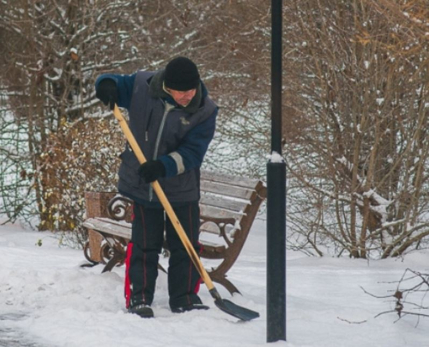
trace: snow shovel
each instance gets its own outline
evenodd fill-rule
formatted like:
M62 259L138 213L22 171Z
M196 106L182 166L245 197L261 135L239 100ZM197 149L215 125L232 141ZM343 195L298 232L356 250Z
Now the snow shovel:
M153 188L172 223L177 233L192 261L207 287L211 295L215 300L215 305L224 312L233 316L243 321L249 321L258 317L259 317L259 313L239 306L228 300L222 299L215 287L210 277L201 262L197 254L188 238L173 209L161 187L158 181L154 181L152 184ZM140 164L146 163L146 159L132 133L129 128L127 123L116 104L115 105L113 111L115 117L118 121L126 137Z

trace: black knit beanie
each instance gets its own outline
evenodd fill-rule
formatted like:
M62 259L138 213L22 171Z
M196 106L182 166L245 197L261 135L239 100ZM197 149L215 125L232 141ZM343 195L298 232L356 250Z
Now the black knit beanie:
M186 91L197 88L199 84L200 80L200 76L198 72L197 65L189 59L185 57L177 57L169 62L166 67L165 72L165 77L164 81L165 87L175 90L180 91Z

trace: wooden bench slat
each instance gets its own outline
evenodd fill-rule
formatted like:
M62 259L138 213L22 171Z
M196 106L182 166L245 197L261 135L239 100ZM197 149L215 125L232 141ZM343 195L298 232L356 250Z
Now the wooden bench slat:
M201 181L210 181L238 187L254 189L257 184L260 180L244 177L236 176L220 173L216 173L204 170L201 170Z
M207 233L217 235L219 236L221 232L220 228L214 223L210 222L206 222L200 225L200 233ZM225 232L228 234L233 230L235 229L235 225L230 224L230 225L227 226Z
M252 196L254 189L238 187L234 186L222 185L224 184L208 181L201 181L201 192L207 192L214 193L220 195L238 198L245 200L249 200Z
M200 205L200 214L202 217L207 216L207 217L222 218L231 218L236 220L240 220L243 216L243 213L230 211L211 206L204 205Z
M201 244L205 249L207 251L209 250L217 253L221 253L225 251L226 249L225 245L222 245L214 243L204 240L200 241Z
M84 227L94 230L103 232L128 239L131 239L131 230L129 225L128 227L125 223L121 223L111 219L105 218L88 218L83 224Z
M218 208L230 210L236 212L243 212L248 203L244 201L240 200L226 199L219 196L214 196L206 194L201 194L200 205L204 205L218 207Z

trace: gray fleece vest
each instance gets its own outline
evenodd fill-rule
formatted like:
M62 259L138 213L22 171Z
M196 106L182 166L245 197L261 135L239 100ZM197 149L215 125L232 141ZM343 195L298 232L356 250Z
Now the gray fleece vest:
M183 138L192 128L209 118L215 111L216 105L210 98L205 97L201 107L197 109L195 113L188 113L179 108L173 108L165 115L166 104L162 98L153 96L150 92L150 87L148 81L156 73L141 71L136 75L129 113L129 127L145 156L147 160L154 159L175 151ZM128 145L126 149L120 156L122 160L119 171L118 191L138 202L155 202L159 201L152 189L138 174L139 162ZM173 177L160 178L159 182L170 202L185 202L198 201L200 197L199 186L199 167Z

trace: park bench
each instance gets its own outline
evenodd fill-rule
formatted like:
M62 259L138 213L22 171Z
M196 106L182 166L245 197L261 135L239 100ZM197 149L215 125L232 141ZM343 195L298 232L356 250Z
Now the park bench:
M266 197L266 188L262 181L253 179L203 171L201 175L200 226L200 241L202 248L200 255L201 259L217 259L219 262L217 266L207 270L212 280L222 285L232 294L239 291L227 278L227 273L238 257L244 245L254 220L262 203ZM121 265L125 262L126 247L131 237L131 223L132 201L114 192L85 192L87 218L82 225L89 230L89 239L84 249L85 257L92 263L101 263L105 264L103 272L109 271L115 266ZM168 257L168 251L165 247L163 253Z

